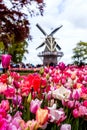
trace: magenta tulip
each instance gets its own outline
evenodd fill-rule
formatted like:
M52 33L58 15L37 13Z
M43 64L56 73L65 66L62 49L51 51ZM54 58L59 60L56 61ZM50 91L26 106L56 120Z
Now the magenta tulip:
M60 70L62 71L65 70L66 66L63 62L60 62L58 65Z
M3 54L1 58L3 68L8 68L10 64L11 59L11 55L7 54Z

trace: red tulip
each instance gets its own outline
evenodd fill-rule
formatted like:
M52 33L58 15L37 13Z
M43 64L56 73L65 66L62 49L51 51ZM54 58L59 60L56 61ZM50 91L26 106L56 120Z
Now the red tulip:
M2 74L0 77L0 82L7 83L8 75L6 74Z
M38 91L40 87L41 83L41 79L39 75L33 75L32 86L34 90L34 91Z

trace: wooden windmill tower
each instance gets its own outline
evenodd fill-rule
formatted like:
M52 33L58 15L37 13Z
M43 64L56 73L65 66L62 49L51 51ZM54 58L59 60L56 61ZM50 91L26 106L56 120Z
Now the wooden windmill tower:
M61 49L61 48L57 43L55 40L55 38L53 36L54 33L59 30L62 26L62 25L54 30L48 35L47 34L40 26L41 25L37 24L36 25L39 29L45 36L46 37L45 40L41 45L36 48L37 49L45 45L45 47L44 51L40 52L38 55L41 59L42 57L43 63L43 65L52 65L50 64L54 65L58 64L57 63L64 54L62 54L64 53L60 51Z

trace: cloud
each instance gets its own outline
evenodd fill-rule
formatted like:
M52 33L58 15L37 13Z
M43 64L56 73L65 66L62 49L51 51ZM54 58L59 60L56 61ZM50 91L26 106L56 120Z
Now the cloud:
M68 1L64 2L64 9L62 13L60 13L60 18L62 19L66 19L71 22L71 23L75 25L75 27L84 28L82 27L86 28L85 27L87 28L87 16L86 18L87 10L87 1L86 0L82 1L84 0L72 0L74 1L70 0L66 0Z

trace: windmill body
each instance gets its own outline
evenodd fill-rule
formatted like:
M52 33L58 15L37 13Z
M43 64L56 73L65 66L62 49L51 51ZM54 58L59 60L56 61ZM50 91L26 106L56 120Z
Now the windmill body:
M43 46L45 46L45 47L44 51L40 52L38 55L43 61L43 65L52 65L50 64L55 65L56 65L61 57L63 56L63 52L59 51L61 50L61 48L57 43L55 40L55 38L53 36L54 33L62 27L63 26L61 26L57 28L48 35L46 33L39 25L38 23L37 25L36 25L39 29L45 36L46 37L44 42L39 46L35 49L37 49Z

